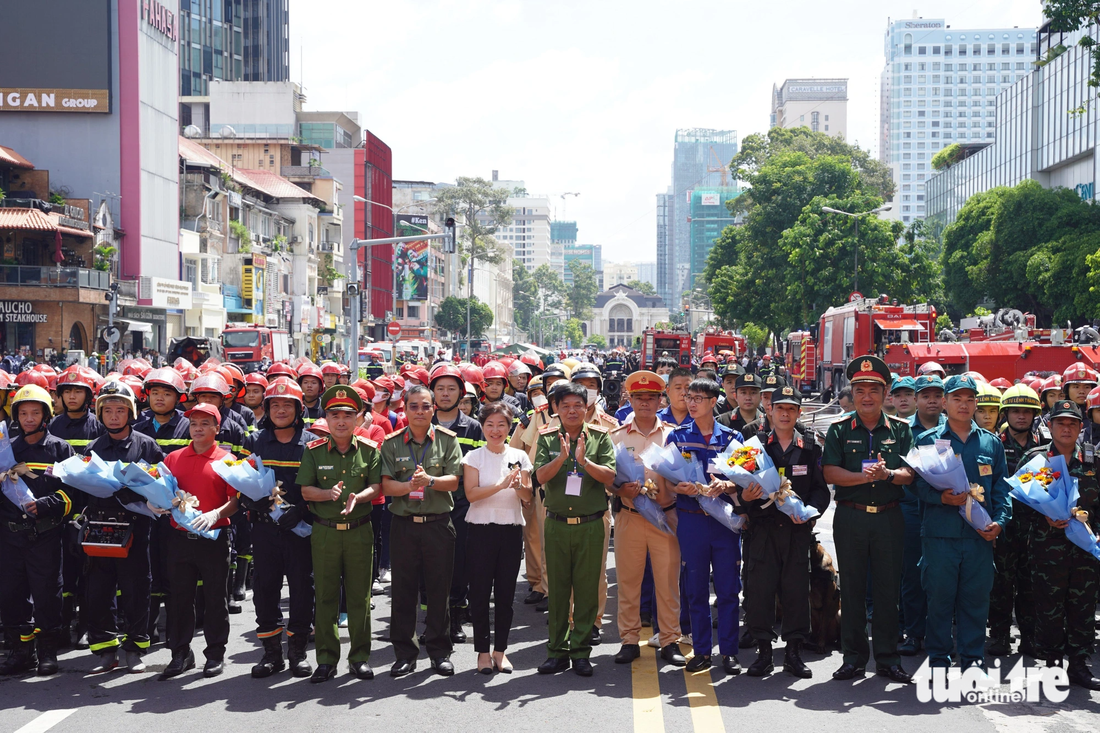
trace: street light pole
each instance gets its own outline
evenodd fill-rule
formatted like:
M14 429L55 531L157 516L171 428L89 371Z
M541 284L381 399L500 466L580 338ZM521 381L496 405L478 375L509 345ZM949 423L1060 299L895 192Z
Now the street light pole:
M858 293L858 247L859 243L858 236L859 220L863 215L882 213L892 209L892 205L888 203L875 209L865 212L853 213L847 212L830 207L823 206L821 210L826 213L830 213L842 215L855 219L854 265L853 274L853 291Z

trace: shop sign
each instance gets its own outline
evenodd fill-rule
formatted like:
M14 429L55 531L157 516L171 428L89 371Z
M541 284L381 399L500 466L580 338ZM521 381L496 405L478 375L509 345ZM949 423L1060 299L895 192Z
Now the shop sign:
M46 323L48 319L47 314L34 312L34 303L29 301L3 300L0 303L0 322L7 323Z
M142 276L139 281L139 301L147 301L139 304L156 308L165 308L187 310L192 309L192 286L190 282L182 281L176 281L158 277Z

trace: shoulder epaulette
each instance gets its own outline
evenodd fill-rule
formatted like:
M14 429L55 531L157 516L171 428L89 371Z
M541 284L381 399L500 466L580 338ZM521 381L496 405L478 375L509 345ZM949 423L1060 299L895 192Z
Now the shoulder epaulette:
M310 449L324 445L328 442L328 438L319 438L309 442L306 447Z
M887 414L888 418L893 420L905 424L907 427L909 424L908 419L900 416Z
M538 430L539 434L552 434L558 431L558 426L548 425Z
M611 430L611 433L616 433L628 427L628 425L627 424L623 424L618 426Z
M442 433L453 437L457 437L457 434L452 430L448 428L444 427L440 425L436 425L435 430Z
M362 436L355 436L359 442L368 446L375 449L379 448L378 444L374 441L370 439L366 438Z
M609 429L605 426L596 424L589 424L588 427L591 430L602 433L608 433Z
M385 436L386 441L387 440L403 433L405 429L401 428L396 430Z

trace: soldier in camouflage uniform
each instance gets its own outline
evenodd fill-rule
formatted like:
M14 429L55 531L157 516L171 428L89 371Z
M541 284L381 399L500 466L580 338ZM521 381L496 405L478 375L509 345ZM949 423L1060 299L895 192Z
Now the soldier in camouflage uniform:
M1064 654L1069 656L1067 672L1070 683L1092 690L1100 690L1100 680L1093 676L1087 663L1094 642L1097 589L1100 584L1100 564L1086 552L1069 541L1064 530L1068 521L1053 521L1044 517L1034 524L1031 535L1030 561L1035 602L1035 640L1049 667L1060 666ZM1095 532L1098 526L1097 511L1100 507L1100 491L1093 462L1076 443L1083 421L1079 408L1071 400L1058 400L1050 412L1051 444L1035 449L1022 458L1025 463L1037 455L1055 456L1060 453L1065 457L1071 474L1078 479L1080 495L1076 507L1088 513L1087 521Z

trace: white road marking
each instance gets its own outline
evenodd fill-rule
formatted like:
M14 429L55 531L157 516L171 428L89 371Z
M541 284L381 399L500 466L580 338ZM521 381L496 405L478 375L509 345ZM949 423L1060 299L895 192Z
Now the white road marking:
M66 710L55 710L44 712L36 718L15 731L15 733L44 733L77 711L74 709L68 709Z

